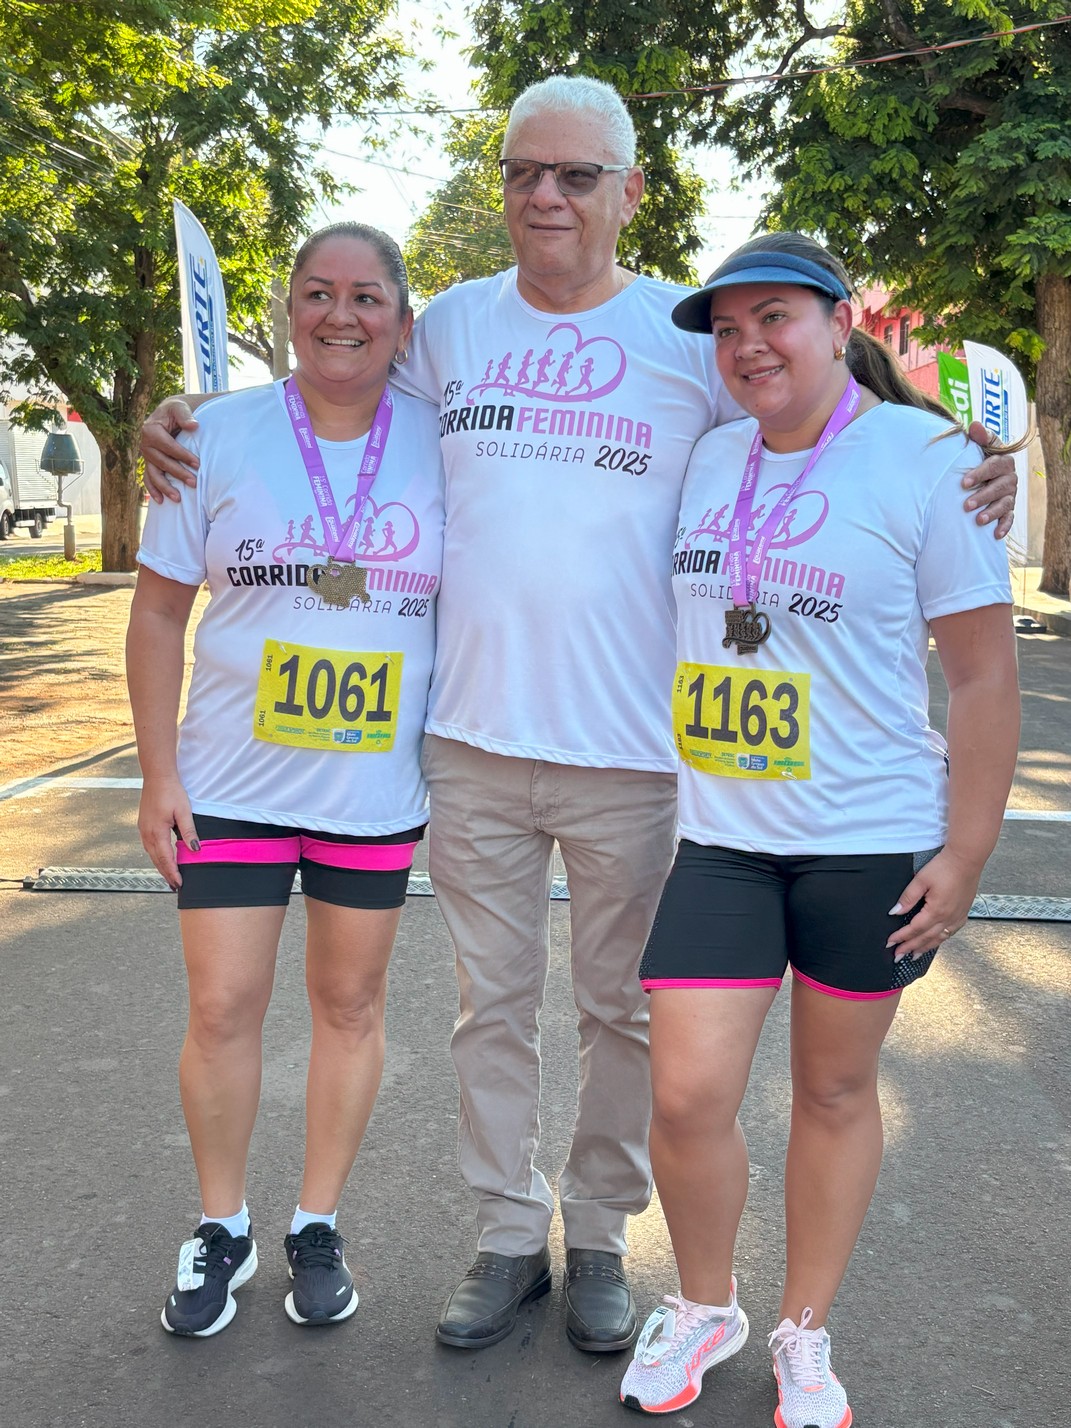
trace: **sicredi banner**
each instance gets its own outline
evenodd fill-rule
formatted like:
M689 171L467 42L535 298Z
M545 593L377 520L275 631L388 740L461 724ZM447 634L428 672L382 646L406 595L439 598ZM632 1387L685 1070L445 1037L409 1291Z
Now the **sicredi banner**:
M1026 433L1029 421L1026 388L1020 373L1007 356L988 346L966 341L963 345L970 389L970 401L973 418L979 421L1002 442L1016 441ZM1028 463L1026 450L1021 450L1013 456L1019 481L1014 520L1008 541L1012 564L1026 564L1028 543L1027 502Z
M184 378L186 389L194 393L220 392L228 389L227 323L225 294L221 275L213 247L204 229L193 213L178 200L173 200L179 271Z
M939 351L937 355L940 400L966 427L972 419L971 397L967 363L949 352Z

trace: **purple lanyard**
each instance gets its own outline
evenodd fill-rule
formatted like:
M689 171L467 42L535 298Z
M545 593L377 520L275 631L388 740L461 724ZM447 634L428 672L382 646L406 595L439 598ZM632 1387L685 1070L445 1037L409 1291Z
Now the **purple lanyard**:
M379 470L391 427L393 402L389 385L385 387L374 417L360 465L354 513L344 528L307 410L295 380L292 375L284 385L285 405L307 473L317 508L322 518L328 552L333 560L353 561L363 509Z
M799 476L781 498L758 532L745 559L746 535L750 520L761 463L762 443L761 429L756 433L745 467L730 528L727 573L735 606L748 606L757 599L760 577L767 548L780 527L781 521L805 480L829 445L852 420L861 399L861 391L854 378L849 374L847 386Z

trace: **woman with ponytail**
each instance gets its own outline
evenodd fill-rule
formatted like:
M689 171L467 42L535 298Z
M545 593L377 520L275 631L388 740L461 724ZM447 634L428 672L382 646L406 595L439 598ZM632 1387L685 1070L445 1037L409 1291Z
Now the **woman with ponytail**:
M695 446L685 481L673 568L679 630L672 714L679 756L679 846L640 969L651 1002L652 1160L681 1284L648 1319L620 1389L624 1404L649 1413L677 1412L698 1395L705 1371L744 1346L749 1322L737 1302L732 1256L749 1180L748 1151L737 1119L762 1025L791 966L791 1127L785 1172L787 1266L770 1344L778 1392L777 1428L847 1428L853 1419L845 1391L831 1369L828 1317L873 1193L882 1153L878 1058L904 989L925 974L941 946L963 926L1000 827L1015 762L1019 714L1009 581L1005 548L960 512L961 480L981 455L943 410L908 384L885 348L853 330L849 283L841 263L800 234L766 234L743 246L672 313L677 327L713 335L719 374L749 417L712 431ZM928 723L926 657L932 635L949 688L947 741Z

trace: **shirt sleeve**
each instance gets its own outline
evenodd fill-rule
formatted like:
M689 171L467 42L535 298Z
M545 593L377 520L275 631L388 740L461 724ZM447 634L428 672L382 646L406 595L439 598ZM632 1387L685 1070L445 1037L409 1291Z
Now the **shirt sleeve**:
M993 604L1011 604L1011 591L1007 542L995 539L992 525L978 526L975 512L963 509L966 492L960 483L964 474L981 463L983 456L979 448L954 436L937 440L938 449L943 443L951 449L952 458L934 488L925 511L922 540L916 565L917 592L921 608L927 621Z
M182 487L180 502L166 500L159 504L150 502L137 560L164 577L185 585L201 586L207 575L205 551L210 523L206 502L211 479L209 465L201 451L197 433L181 433L179 443L203 458L195 489Z
M440 386L428 339L428 315L430 311L434 322L434 302L415 322L410 342L408 360L394 372L391 378L391 385L406 394L439 405L440 397Z

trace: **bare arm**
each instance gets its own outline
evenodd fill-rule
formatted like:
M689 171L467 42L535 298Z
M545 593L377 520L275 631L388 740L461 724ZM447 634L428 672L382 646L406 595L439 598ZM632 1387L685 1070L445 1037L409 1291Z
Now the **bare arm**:
M132 604L126 644L127 681L143 778L138 825L144 848L169 885L175 890L182 884L172 843L172 827L177 827L184 841L196 851L199 845L188 798L180 782L176 763L178 715L184 665L184 637L198 588L167 579L142 564Z
M948 686L949 825L945 847L907 885L896 906L906 911L922 900L923 906L909 923L890 936L889 945L896 947L897 958L930 950L965 923L985 864L997 840L1014 772L1019 735L1020 711L1014 634L1008 605L992 605L932 620L931 628Z
M978 512L976 520L979 525L995 522L994 537L1004 539L1011 530L1018 480L1013 459L1010 455L987 456L981 465L965 473L962 484L972 492L965 502L965 509ZM984 449L994 440L994 436L979 422L972 422L969 431L969 438Z

